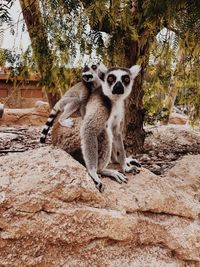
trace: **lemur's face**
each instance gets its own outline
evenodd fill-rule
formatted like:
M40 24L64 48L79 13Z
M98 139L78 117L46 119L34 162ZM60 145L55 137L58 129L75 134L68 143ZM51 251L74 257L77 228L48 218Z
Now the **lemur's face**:
M98 70L100 66L100 64L88 64L87 66L86 64L82 70L82 77L83 81L87 83L94 82L98 82L100 84L99 78L98 75Z
M134 81L140 70L140 66L136 65L135 65L130 68L131 69L126 68L122 68L116 67L118 68L112 68L108 69L103 78L102 83L102 89L104 94L114 101L119 99L123 100L127 98L131 92L133 85Z

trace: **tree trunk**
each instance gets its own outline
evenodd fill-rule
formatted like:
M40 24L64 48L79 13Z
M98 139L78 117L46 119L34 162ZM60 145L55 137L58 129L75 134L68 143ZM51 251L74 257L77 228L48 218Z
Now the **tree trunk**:
M173 79L173 83L171 80L172 83L171 83L168 95L166 96L165 103L165 109L164 113L163 124L165 124L165 125L169 123L169 118L174 106L175 101L178 93L178 87L177 87L175 82ZM173 78L174 80L174 77Z
M130 97L127 102L126 108L125 129L125 141L124 139L125 146L128 152L133 153L137 153L142 151L145 137L145 132L143 128L144 115L142 101L144 93L142 86L143 82L143 74L140 74L140 75L135 81Z
M60 92L55 92L54 94L49 92L48 93L48 89L46 89L46 93L48 100L49 105L51 109L52 109L61 97L61 96Z
M53 59L48 43L48 39L47 34L45 30L41 12L38 0L20 0L20 4L22 9L23 16L26 24L31 41L32 51L33 49L33 55L35 59L38 66L38 69L41 75L42 81L45 83L51 76L51 71L53 64ZM51 91L55 87L52 82L52 85L45 85L45 88L47 95L50 107L52 108L58 100L60 98L60 94L57 92L53 94Z
M181 50L181 55L179 56L179 60L176 64L176 66L173 70L171 76L169 87L169 91L165 98L164 115L163 122L164 124L168 124L169 122L169 118L174 106L175 101L178 94L178 91L179 89L177 85L177 73L181 73L184 69L186 67L184 63L185 63L186 57L185 53L182 51Z
M139 47L139 43L136 41L127 41L127 44L125 48L125 52L126 66L130 67L135 64L136 64L137 60L140 56L146 55L145 58L146 58L141 65L141 71L139 75L136 79L130 96L126 104L125 132L125 138L124 142L126 150L130 153L137 153L142 151L145 137L145 132L143 128L144 114L143 107L143 103L142 101L144 93L143 88L143 84L144 70L148 62L148 55L149 57L148 48L148 42L141 50Z

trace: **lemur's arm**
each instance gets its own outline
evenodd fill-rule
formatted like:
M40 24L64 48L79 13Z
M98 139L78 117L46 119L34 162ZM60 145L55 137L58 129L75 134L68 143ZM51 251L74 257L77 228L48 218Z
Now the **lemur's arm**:
M94 112L87 112L90 114L86 114L82 123L80 131L81 143L82 152L83 156L86 166L88 172L90 176L94 182L99 191L102 192L103 190L103 185L97 173L98 167L98 143L99 125L95 123L95 117L93 113Z

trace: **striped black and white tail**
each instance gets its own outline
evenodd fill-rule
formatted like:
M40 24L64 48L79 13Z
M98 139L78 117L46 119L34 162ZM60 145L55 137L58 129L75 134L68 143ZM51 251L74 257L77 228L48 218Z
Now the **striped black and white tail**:
M42 131L40 139L40 143L45 143L47 135L51 127L52 126L55 119L60 111L61 110L57 110L53 108L44 127Z

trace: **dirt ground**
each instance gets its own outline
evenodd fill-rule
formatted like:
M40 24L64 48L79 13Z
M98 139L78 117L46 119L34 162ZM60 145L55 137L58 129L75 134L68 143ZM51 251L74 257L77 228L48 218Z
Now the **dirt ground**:
M136 158L141 162L142 166L150 170L156 174L161 175L174 166L176 162L180 159L185 155L190 154L200 154L200 130L195 130L188 126L168 125L170 126L166 126L146 127L146 137L144 147L144 151L140 154L136 155ZM31 127L14 126L12 127L0 127L0 158L8 154L13 152L22 153L25 151L52 144L49 136L45 145L39 143L39 139L41 130L41 127Z

